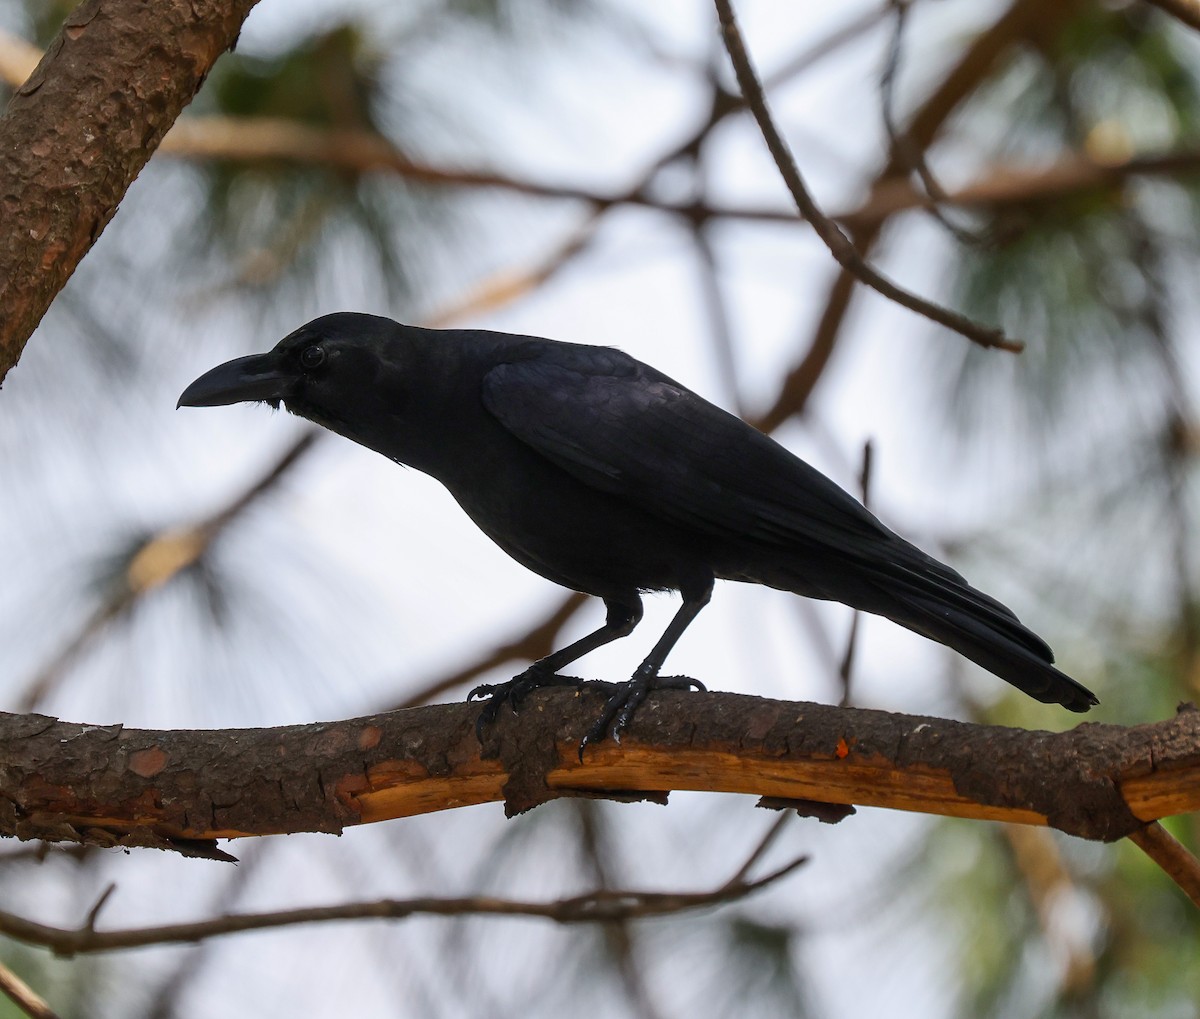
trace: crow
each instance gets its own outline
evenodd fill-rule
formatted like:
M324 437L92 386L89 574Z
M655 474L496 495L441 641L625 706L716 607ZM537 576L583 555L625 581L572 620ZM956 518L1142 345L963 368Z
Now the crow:
M506 703L515 710L534 688L581 682L557 675L564 666L633 630L642 616L642 592L679 591L683 603L650 653L627 682L609 684L605 709L583 737L578 751L610 734L616 741L650 690L704 686L693 679L659 676L668 653L708 601L717 578L763 585L877 614L949 647L1040 701L1084 712L1099 701L1091 692L1053 667L1052 650L1003 604L969 585L961 575L897 535L835 483L766 435L620 350L484 330L432 330L357 312L320 316L287 336L270 351L221 364L186 387L177 406L215 406L258 400L303 417L440 481L479 528L520 564L557 584L603 599L607 620L599 629L534 663L508 682L478 686L468 698L487 698L477 724L480 735Z

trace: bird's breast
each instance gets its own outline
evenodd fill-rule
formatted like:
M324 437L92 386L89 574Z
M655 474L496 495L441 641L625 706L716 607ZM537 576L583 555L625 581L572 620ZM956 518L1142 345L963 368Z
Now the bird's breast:
M615 496L589 487L524 447L519 452L491 458L483 455L455 476L441 479L471 519L508 554L527 568L565 587L602 597L626 595L638 590L675 590L712 575L704 538L668 523Z

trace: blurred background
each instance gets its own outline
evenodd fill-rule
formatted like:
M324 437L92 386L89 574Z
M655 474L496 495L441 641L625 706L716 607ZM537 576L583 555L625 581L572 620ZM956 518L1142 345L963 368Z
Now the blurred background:
M1200 37L1149 3L852 2L827 6L745 0L736 7L778 121L819 199L878 265L905 284L1027 341L1023 355L983 350L849 283L793 209L751 117L740 107L711 6L701 0L426 0L407 3L263 0L41 326L0 397L0 708L151 728L258 726L347 717L404 704L454 698L597 626L604 612L509 562L430 479L261 406L174 411L183 386L220 360L263 349L317 314L358 309L417 323L484 327L621 347L763 428L859 495L865 444L871 442L870 503L886 522L1007 602L1057 649L1061 666L1101 696L1094 719L1129 724L1165 718L1200 686L1196 508ZM0 940L0 955L67 1017L212 1017L228 1015L589 1016L1200 1016L1200 929L1184 896L1130 845L1096 846L1040 830L865 810L835 827L793 818L761 866L808 852L809 864L759 895L717 910L646 922L562 927L534 920L420 918L290 929L72 960ZM138 926L221 914L390 896L490 894L546 900L606 886L702 891L728 879L776 820L746 797L675 793L669 807L560 801L508 822L496 803L347 831L231 843L238 867L156 853L0 846L3 907L48 923L78 924L111 881L102 926ZM1077 722L883 620L862 619L848 671L849 610L725 583L668 663L714 688L1059 730ZM0 0L0 50L6 59L53 39L70 3ZM581 661L581 675L625 679L678 604L653 597L638 633ZM1195 849L1197 828L1186 819L1171 830Z

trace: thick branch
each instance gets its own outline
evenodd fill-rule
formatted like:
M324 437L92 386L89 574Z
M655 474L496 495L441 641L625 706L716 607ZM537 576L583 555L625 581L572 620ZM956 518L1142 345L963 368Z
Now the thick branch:
M0 123L0 210L9 226L0 239L0 382L18 360L26 342L50 304L115 213L121 199L182 109L193 97L218 56L233 45L254 0L167 0L151 5L132 0L86 0L68 16L59 35L27 81L15 93Z
M576 755L577 740L601 705L598 693L557 690L535 693L519 717L504 713L482 754L474 733L478 705L450 704L408 709L339 722L265 729L201 731L145 731L61 722L45 716L0 714L0 834L105 845L149 845L218 857L214 839L303 831L339 832L347 826L503 799L510 815L564 794L657 798L671 789L713 790L829 803L871 805L962 817L1046 824L1085 838L1118 839L1163 816L1200 809L1200 712L1188 707L1172 720L1129 728L1088 723L1058 734L726 694L660 693L646 702L621 747L606 743L588 750L582 765Z

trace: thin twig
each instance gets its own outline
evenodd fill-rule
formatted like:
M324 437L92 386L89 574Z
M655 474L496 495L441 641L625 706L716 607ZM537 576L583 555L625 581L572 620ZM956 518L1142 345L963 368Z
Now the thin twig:
M71 666L115 621L127 617L143 598L196 565L231 524L261 497L273 489L298 461L302 460L322 433L311 428L291 444L266 471L230 502L206 518L190 526L165 528L146 539L130 556L118 583L110 596L97 606L80 627L49 661L24 684L22 694L14 701L17 711L32 712L59 686Z
M320 166L356 174L388 172L415 183L433 186L499 190L530 197L585 202L600 212L621 205L640 206L692 218L730 217L779 222L795 222L791 212L759 206L712 206L659 199L638 187L609 192L576 185L522 178L491 170L441 165L411 158L383 136L360 130L331 130L281 118L198 116L179 120L165 138L159 151L165 156L194 160L273 161L307 166Z
M894 159L901 161L916 175L930 203L927 207L929 214L962 244L976 246L988 239L984 234L972 231L953 222L941 207L947 201L947 193L930 169L923 149L898 127L895 116L895 84L900 72L908 13L914 0L889 0L889 5L894 12L894 24L880 84L881 114Z
M35 992L7 966L0 962L0 989L20 1010L33 1019L58 1019L58 1015L49 1007L48 1003Z
M1052 32L1074 12L1073 5L1047 5L1036 0L1013 0L1008 9L987 29L976 35L909 118L905 132L917 146L928 147L952 115L1010 51L1033 31ZM807 350L800 363L788 373L769 409L759 416L755 423L768 431L802 412L837 347L856 290L854 274L845 269L835 274ZM858 224L846 224L859 253L865 257L878 240L889 211ZM871 183L864 208L875 208L875 198L902 170L892 156ZM905 181L905 190L911 194L913 189Z
M659 1015L647 987L639 961L637 938L632 919L607 921L603 926L603 934L628 1000L628 1014L644 1019L659 1019ZM613 854L604 843L601 815L598 804L589 800L578 800L575 805L575 813L580 823L579 834L581 848L596 885L603 890L611 889L614 884L610 870Z
M534 661L550 654L556 639L563 627L589 600L589 596L576 592L571 592L559 602L543 620L514 639L502 644L461 669L424 686L394 706L396 710L427 704L440 695L464 685L486 672L512 661Z
M443 898L384 899L256 913L227 915L195 922L95 932L86 926L74 929L52 927L0 910L0 932L15 939L46 947L64 956L173 943L192 943L227 934L312 923L360 919L404 919L416 915L459 916L519 916L544 919L564 924L648 918L719 905L745 897L785 877L808 860L802 856L754 881L734 880L703 892L655 892L635 890L601 890L548 902L519 901L486 896Z
M1156 820L1129 835L1129 839L1142 850L1173 880L1195 905L1200 906L1200 862Z
M1024 343L1006 338L1002 330L984 326L952 310L924 299L903 288L880 273L862 258L851 241L834 222L823 214L809 193L794 158L775 125L735 20L730 0L715 0L723 31L723 35L739 84L760 128L769 150L803 218L808 221L838 263L859 280L893 301L946 327L983 346L1018 352L1024 348Z
M83 928L94 932L97 919L105 906L116 889L116 882L110 882L101 893L85 918Z
M1033 826L1006 824L998 826L996 830L1007 842L1038 919L1044 940L1055 946L1063 961L1058 978L1058 994L1077 1000L1095 986L1097 975L1097 958L1090 939L1073 926L1064 927L1061 922L1065 902L1082 894L1064 860L1056 840L1048 830Z
M852 617L844 655L839 666L838 672L842 687L842 697L839 705L845 707L851 704L851 682L854 658L856 652L861 612L854 610ZM864 443L859 478L861 501L866 508L870 506L870 487L873 462L873 444L869 439Z
M602 210L595 210L558 245L533 265L521 269L496 272L450 304L425 317L423 324L431 328L444 328L464 318L489 312L508 305L545 285L565 267L590 247L594 240L603 215Z
M796 815L790 811L784 811L772 824L738 871L733 875L728 884L734 886L744 883L753 867L759 862L784 828Z

